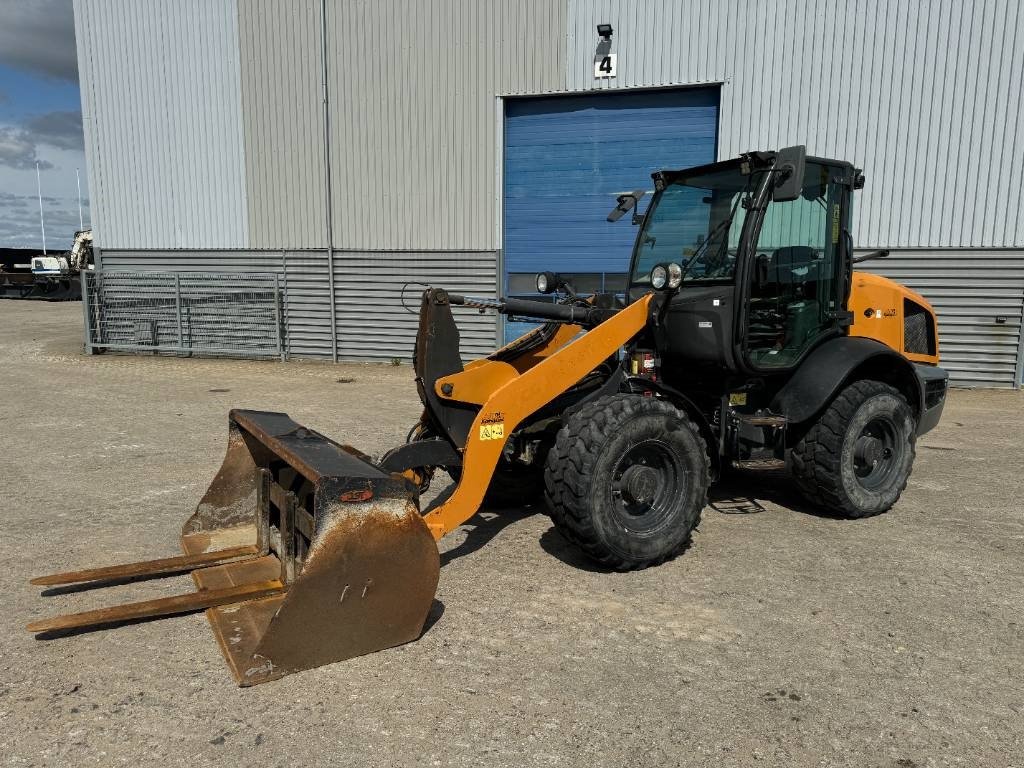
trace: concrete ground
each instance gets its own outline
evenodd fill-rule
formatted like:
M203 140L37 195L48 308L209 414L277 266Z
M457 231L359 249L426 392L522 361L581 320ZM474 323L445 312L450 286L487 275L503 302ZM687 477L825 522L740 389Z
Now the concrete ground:
M0 302L0 486L5 530L0 546L5 571L0 649L0 765L370 765L753 766L1024 766L1024 461L1024 397L1008 391L953 391L941 426L921 441L914 474L902 501L887 515L853 523L804 512L781 476L742 478L717 491L690 552L663 567L627 574L597 572L576 555L540 513L482 514L442 543L441 615L418 642L247 689L235 688L202 614L47 641L36 640L23 625L44 616L192 588L187 577L45 598L26 582L34 574L176 553L178 531L220 463L230 406L287 411L298 421L376 454L403 439L419 408L409 367L81 356L80 305Z

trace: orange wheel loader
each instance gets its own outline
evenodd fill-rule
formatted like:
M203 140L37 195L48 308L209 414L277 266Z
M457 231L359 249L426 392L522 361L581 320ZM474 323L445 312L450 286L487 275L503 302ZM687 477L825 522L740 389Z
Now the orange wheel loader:
M935 313L924 298L890 280L855 270L850 224L852 193L863 186L863 174L847 162L809 157L801 146L653 175L655 193L644 215L637 212L641 191L620 196L609 221L630 212L638 228L627 285L618 293L581 296L556 273L539 274L536 299L471 298L432 287L423 292L414 358L415 380L425 410L406 441L377 460L295 423L285 413L231 411L226 459L182 532L180 557L39 577L32 584L101 586L120 580L192 571L196 592L35 622L27 628L45 638L132 620L204 610L236 681L244 686L415 640L423 630L440 574L436 542L487 505L544 503L562 535L605 568L628 570L660 564L686 549L705 505L709 485L730 465L752 469L789 469L808 500L835 514L857 519L887 511L904 491L914 458L915 439L938 423L948 382L939 364ZM451 306L473 307L539 323L537 327L484 359L463 363ZM421 509L419 494L444 475L453 482Z

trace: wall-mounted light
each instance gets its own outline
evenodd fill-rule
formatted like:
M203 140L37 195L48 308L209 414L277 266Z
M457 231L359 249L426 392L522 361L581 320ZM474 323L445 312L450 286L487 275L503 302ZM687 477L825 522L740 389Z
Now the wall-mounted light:
M614 32L612 25L608 24L597 24L597 32L600 37L609 42Z

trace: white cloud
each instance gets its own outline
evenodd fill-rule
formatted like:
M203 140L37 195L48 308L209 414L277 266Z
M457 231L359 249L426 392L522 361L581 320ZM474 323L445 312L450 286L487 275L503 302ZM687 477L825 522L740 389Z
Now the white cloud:
M38 159L37 152L36 143L27 132L19 128L8 126L0 126L0 166L6 166L15 170L34 169L37 160L39 160L41 169L47 169L51 166L45 161Z

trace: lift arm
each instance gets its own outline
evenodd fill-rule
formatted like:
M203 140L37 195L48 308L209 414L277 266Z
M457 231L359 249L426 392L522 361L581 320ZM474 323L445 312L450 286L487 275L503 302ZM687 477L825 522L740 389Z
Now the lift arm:
M461 480L449 500L426 514L424 518L434 538L439 539L473 516L478 510L509 435L530 415L579 382L647 326L651 296L648 294L522 372L507 363L492 360L458 374L436 379L432 394L440 400L446 399L445 388L461 400L463 396L457 382L461 376L481 376L485 367L500 366L500 373L495 370L498 385L482 403L469 428L464 448Z

